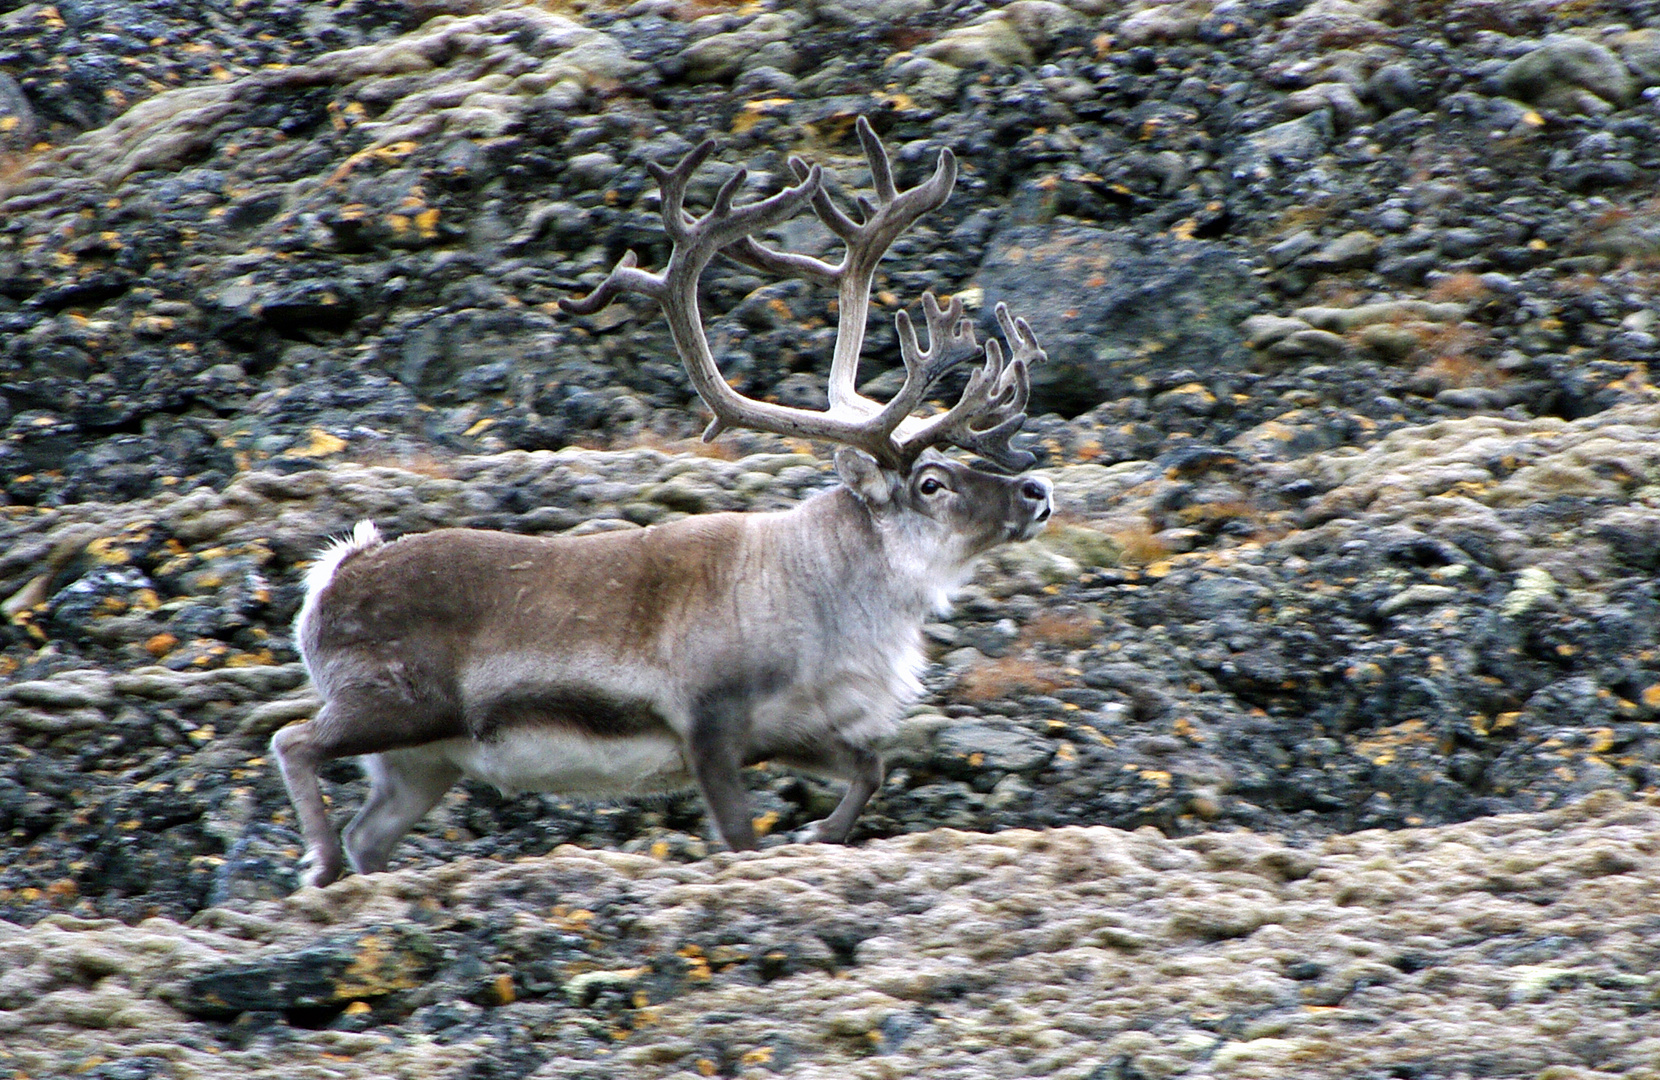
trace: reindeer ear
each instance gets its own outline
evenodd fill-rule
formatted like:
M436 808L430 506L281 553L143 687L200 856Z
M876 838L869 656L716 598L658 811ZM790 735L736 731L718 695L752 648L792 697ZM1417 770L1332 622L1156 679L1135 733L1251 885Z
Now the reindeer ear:
M857 496L868 505L880 507L886 505L892 497L892 479L873 457L865 452L846 446L837 449L834 458L835 469L842 482Z

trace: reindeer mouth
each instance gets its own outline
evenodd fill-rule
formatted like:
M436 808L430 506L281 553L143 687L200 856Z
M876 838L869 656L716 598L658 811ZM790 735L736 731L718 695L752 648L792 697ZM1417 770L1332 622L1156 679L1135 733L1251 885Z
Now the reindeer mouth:
M1008 527L1010 540L1023 542L1033 539L1043 532L1048 523L1051 513L1047 507L1026 521L1010 523Z
M1021 492L1027 502L1026 509L1029 515L1024 522L1010 522L1009 531L1012 540L1023 541L1031 540L1044 531L1053 513L1052 489L1046 482L1038 480L1026 480Z

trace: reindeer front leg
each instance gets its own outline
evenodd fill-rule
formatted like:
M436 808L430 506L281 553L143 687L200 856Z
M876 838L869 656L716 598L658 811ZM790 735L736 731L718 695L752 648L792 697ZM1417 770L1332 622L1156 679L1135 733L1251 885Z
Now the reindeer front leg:
M829 770L847 779L849 788L830 815L799 830L796 835L801 842L844 843L865 806L881 785L884 775L884 766L880 754L870 749L843 744L837 748L840 752Z
M694 714L687 743L690 769L718 833L731 850L755 850L759 845L749 807L747 792L741 776L749 717L747 707L726 695L714 695L714 700L703 702Z

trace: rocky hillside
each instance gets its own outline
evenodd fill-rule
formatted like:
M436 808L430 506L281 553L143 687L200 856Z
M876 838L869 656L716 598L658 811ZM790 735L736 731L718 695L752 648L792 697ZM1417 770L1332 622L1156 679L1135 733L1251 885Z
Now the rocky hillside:
M767 1075L1008 1077L1653 1075L1655 803L1660 790L1660 290L1660 6L1647 0L1110 0L508 3L69 0L0 11L0 917L0 1066L30 1077ZM555 301L590 290L627 249L655 268L668 254L646 161L671 161L709 133L721 146L692 189L698 205L740 164L755 196L786 183L791 154L826 165L844 201L869 184L852 121L869 116L909 185L950 147L962 165L954 198L896 245L879 278L864 374L879 395L900 363L890 315L930 290L962 296L988 332L997 301L1028 317L1048 350L1025 440L1057 487L1061 517L1039 541L996 554L928 636L936 663L851 850L791 849L776 838L823 812L835 788L777 768L750 777L772 848L716 857L695 798L594 806L459 787L398 851L391 875L294 893L297 834L265 741L316 706L288 635L303 571L322 539L370 516L390 535L461 523L532 533L631 527L710 510L786 506L830 482L819 447L738 433L696 444L703 419L656 311L642 301L569 318ZM821 403L834 297L727 262L706 274L702 299L724 375L748 395ZM768 238L788 250L833 255L831 235L805 217ZM354 768L325 773L342 811L364 795Z
M25 1076L378 1078L390 1076L589 1078L797 1077L1134 1077L1655 1076L1660 1030L1654 1021L1654 891L1660 887L1660 812L1603 794L1552 814L1500 816L1443 828L1337 836L1302 848L1244 831L1170 840L1151 828L1130 832L1098 827L980 834L943 829L853 848L809 844L676 865L648 855L570 848L516 865L470 858L432 869L353 878L279 902L209 908L187 926L158 917L133 926L56 913L25 932L0 922L2 1062Z

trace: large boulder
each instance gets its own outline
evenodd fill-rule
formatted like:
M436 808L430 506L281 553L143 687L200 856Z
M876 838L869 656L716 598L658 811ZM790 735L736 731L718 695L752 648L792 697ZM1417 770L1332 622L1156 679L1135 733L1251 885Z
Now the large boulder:
M1250 355L1237 328L1240 321L1263 306L1263 295L1244 260L1227 246L1213 241L1144 236L1128 229L1106 230L1074 225L1008 227L993 237L975 283L983 289L986 331L992 330L991 311L998 300L1029 319L1050 360L1032 373L1034 412L1082 413L1107 400L1143 391L1159 373L1189 368L1201 373L1245 367Z

